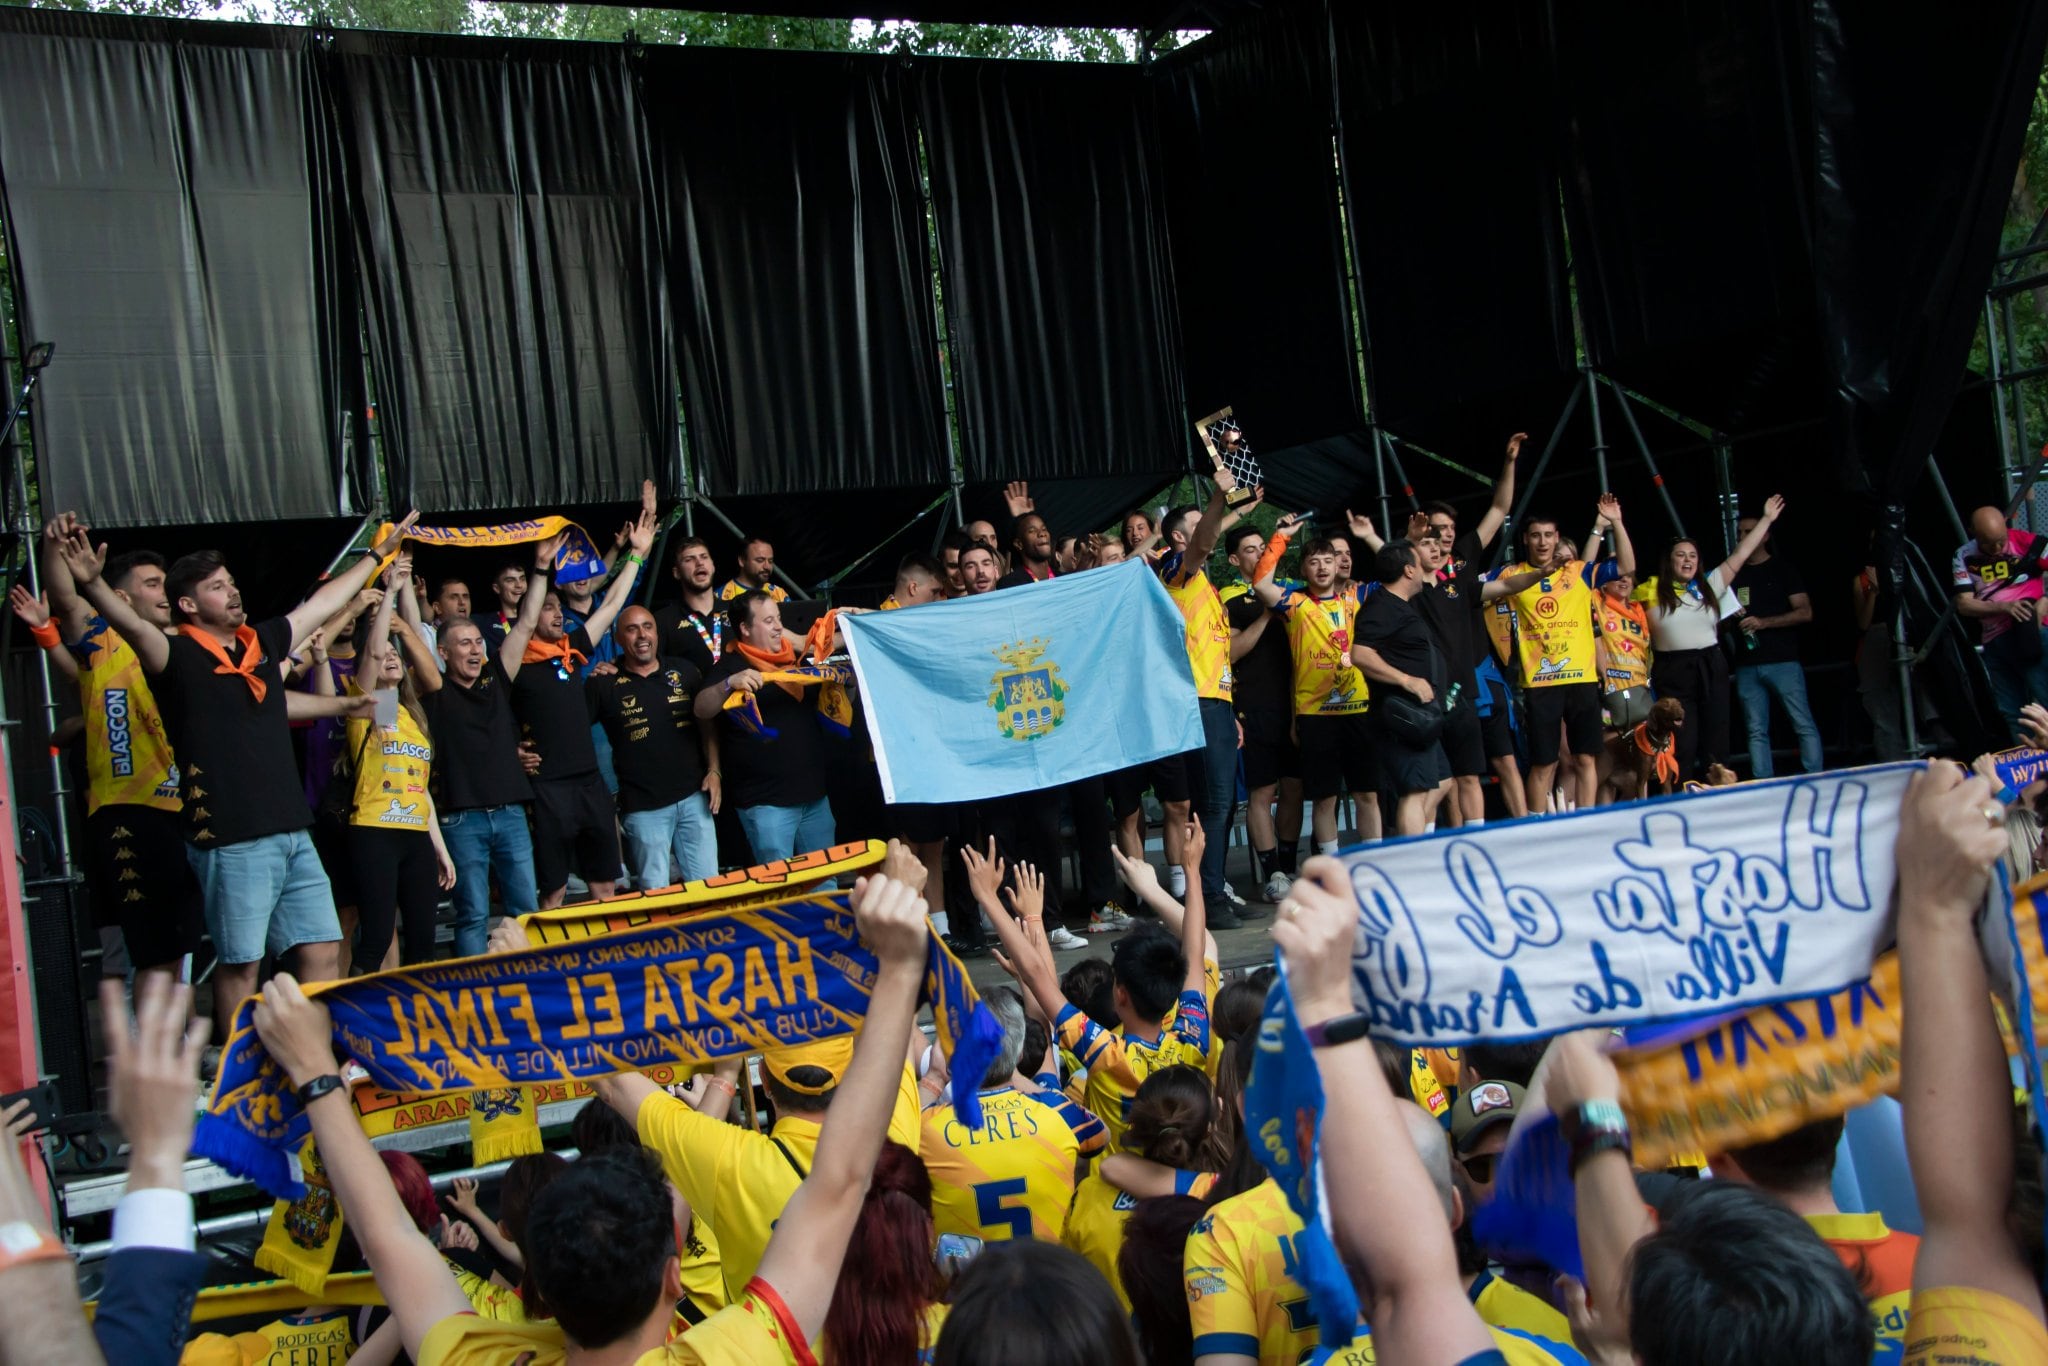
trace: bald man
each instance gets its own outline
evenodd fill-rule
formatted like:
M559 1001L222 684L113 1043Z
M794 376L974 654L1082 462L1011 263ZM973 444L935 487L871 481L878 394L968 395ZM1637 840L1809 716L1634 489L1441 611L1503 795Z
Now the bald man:
M2031 532L2009 527L2001 510L1990 506L1977 508L1970 519L1971 538L1956 551L1952 566L1952 592L1956 595L1959 614L1981 624L1984 660L1999 709L2011 723L2027 701L2048 701L2048 662L2044 662L2041 613L2043 587L2041 562L2048 540Z
M622 611L614 631L622 650L615 673L592 677L585 683L589 714L610 739L619 783L618 806L634 888L644 891L717 874L715 816L722 802L716 727L698 725L691 708L703 676L692 662L658 655L660 631L652 612L635 605Z

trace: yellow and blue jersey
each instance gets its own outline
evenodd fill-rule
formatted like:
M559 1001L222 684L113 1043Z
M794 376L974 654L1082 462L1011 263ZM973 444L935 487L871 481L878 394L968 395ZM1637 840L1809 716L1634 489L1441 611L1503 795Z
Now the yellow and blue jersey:
M1062 1008L1057 1021L1058 1042L1073 1053L1087 1073L1085 1092L1086 1108L1105 1123L1111 1145L1120 1143L1138 1087L1153 1072L1172 1065L1187 1065L1206 1069L1211 1042L1208 994L1202 990L1185 990L1161 1027L1158 1039L1149 1041L1118 1029L1102 1029L1072 1004Z
M1569 1343L1571 1339L1570 1325L1565 1315L1537 1296L1484 1270L1468 1289L1468 1298L1488 1328L1510 1330L1546 1340Z
M934 1107L923 1112L919 1149L932 1182L935 1235L957 1234L991 1242L1030 1238L1058 1241L1075 1191L1080 1141L1057 1109L1037 1097L1000 1086L980 1093L982 1124L970 1130L958 1121L951 1106Z
M1296 1272L1302 1261L1298 1241L1305 1227L1275 1182L1271 1180L1219 1203L1192 1227L1185 1247L1183 1271L1193 1335L1192 1356L1235 1355L1255 1358L1261 1366L1295 1366L1315 1349L1319 1340L1313 1308Z
M1478 1359L1484 1361L1498 1360L1504 1366L1586 1366L1586 1359L1569 1341L1561 1342L1521 1332L1489 1326L1497 1355L1487 1354ZM1377 1358L1369 1331L1362 1328L1351 1343L1340 1349L1318 1349L1303 1360L1311 1366L1376 1366Z
M1121 1282L1117 1264L1127 1220L1140 1199L1112 1185L1098 1175L1091 1175L1078 1186L1061 1239L1064 1245L1085 1257L1110 1283L1127 1315L1132 1306ZM1174 1193L1204 1198L1219 1178L1213 1173L1175 1170Z
M1035 1098L1057 1111L1073 1131L1079 1144L1080 1155L1084 1158L1093 1158L1107 1150L1109 1140L1107 1126L1078 1099L1068 1094L1061 1086L1057 1073L1048 1071L1032 1079L1042 1090Z

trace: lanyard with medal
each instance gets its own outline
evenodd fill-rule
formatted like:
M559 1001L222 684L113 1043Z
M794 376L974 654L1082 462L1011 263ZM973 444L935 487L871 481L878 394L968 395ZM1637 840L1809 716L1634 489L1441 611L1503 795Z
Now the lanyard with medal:
M702 617L697 612L688 612L685 617L707 649L714 664L718 662L722 655L722 634L723 618L715 612L711 616L712 628L708 633L704 627Z

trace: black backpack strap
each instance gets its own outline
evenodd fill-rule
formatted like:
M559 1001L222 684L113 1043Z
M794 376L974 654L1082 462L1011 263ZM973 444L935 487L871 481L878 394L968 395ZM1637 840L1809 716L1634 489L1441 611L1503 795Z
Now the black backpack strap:
M801 1180L807 1179L808 1174L791 1152L781 1140L770 1135L770 1141L788 1164Z

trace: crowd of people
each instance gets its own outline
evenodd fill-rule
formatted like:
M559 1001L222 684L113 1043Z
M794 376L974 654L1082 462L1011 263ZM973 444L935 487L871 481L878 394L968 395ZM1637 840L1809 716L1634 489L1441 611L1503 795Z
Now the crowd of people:
M1920 1236L1836 1206L1831 1189L1842 1118L1707 1157L1705 1170L1636 1171L1605 1030L1444 1054L1392 1049L1349 1027L1356 906L1341 863L1312 858L1283 901L1272 935L1323 1086L1321 1177L1330 1235L1361 1308L1349 1345L1323 1347L1304 1274L1304 1222L1259 1159L1265 1138L1244 1121L1270 968L1222 987L1200 890L1200 823L1184 830L1185 901L1129 867L1161 923L1127 936L1097 972L1059 974L1046 933L1043 877L985 853L963 860L963 876L999 936L1020 989L988 991L1002 1046L982 1077L951 1076L915 1021L930 929L927 872L900 842L848 895L862 942L878 961L869 1013L858 1035L767 1054L760 1072L772 1126L733 1122L747 1073L734 1061L669 1090L634 1072L604 1079L573 1127L574 1152L515 1161L487 1214L472 1187L439 1206L409 1159L375 1151L347 1101L328 1011L287 973L268 981L253 1018L263 1046L302 1092L351 1251L375 1277L380 1306L313 1305L237 1337L186 1334L194 1293L207 1273L182 1185L206 1022L189 1020L189 987L145 977L132 1026L118 986L105 988L111 1103L130 1140L130 1177L92 1325L14 1146L0 1156L0 1238L15 1293L0 1297L0 1359L63 1362L271 1361L311 1325L340 1324L331 1361L462 1363L1042 1363L1046 1366L1284 1366L1311 1361L1500 1366L1510 1363L1966 1363L2011 1366L2047 1360L2037 1146L2023 1137L1974 921L2007 840L1990 782L1938 760L1906 792L1896 850L1903 999L1900 1100ZM1523 1125L1554 1113L1570 1147L1579 1268L1494 1264L1470 1232L1474 1213L1497 1196L1500 1154ZM949 1099L962 1086L979 1093L981 1124L966 1130Z
M310 1105L321 1158L388 1313L342 1317L360 1363L723 1361L1292 1363L1321 1358L1300 1272L1301 1221L1264 1168L1242 1113L1270 967L1224 984L1213 932L1268 915L1304 1026L1349 1016L1354 901L1335 861L1347 805L1359 840L1465 825L1559 812L1732 778L1731 698L1742 697L1751 777L1770 777L1772 699L1792 721L1805 771L1822 767L1796 643L1813 610L1797 573L1770 546L1784 500L1768 498L1719 565L1679 538L1642 579L1620 501L1603 495L1581 544L1550 514L1522 517L1511 553L1495 552L1514 500L1518 434L1478 522L1431 501L1388 539L1366 518L1283 517L1269 537L1245 515L1260 497L1219 470L1204 503L1126 517L1114 532L1057 535L1015 483L1000 522L971 522L901 564L882 610L902 611L1142 559L1182 613L1203 743L1184 755L990 803L887 807L888 863L850 893L862 938L882 963L866 1027L853 1039L766 1055L759 1085L773 1124L756 1129L745 1069L721 1064L673 1095L634 1072L605 1079L575 1127L575 1158L520 1159L487 1217L473 1191L441 1209L420 1174L375 1154L342 1096ZM170 1360L183 1350L195 1270L182 1162L202 1054L180 968L210 938L220 1024L273 964L256 1019L264 1044L299 1087L338 1070L326 1011L298 985L433 958L444 897L459 956L521 945L490 920L829 847L844 836L828 781L865 728L827 702L838 622L777 586L773 545L751 538L723 584L710 546L682 537L665 557L674 600L638 606L659 523L652 485L593 575L560 573L560 538L530 542L484 586L414 574L404 518L282 617L251 624L223 555L109 554L69 513L43 530L43 600L17 591L13 606L80 691L91 877L137 968L137 1021L107 995L116 1117L135 1148L97 1330L110 1358ZM1913 787L1898 850L1909 997L1903 1097L1924 1240L1835 1208L1828 1194L1839 1119L1641 1186L1598 1039L1411 1052L1357 1040L1320 1046L1329 1212L1364 1311L1344 1362L1864 1362L1885 1341L1923 1361L2042 1361L2039 1225L2012 1219L2013 1103L1968 915L2009 835L1984 817L1995 783L1938 766ZM1584 1281L1492 1264L1469 1230L1514 1125L1551 1112L1586 1139L1575 1167ZM1963 614L1986 623L1986 659L2015 715L2040 688L2040 542L1982 514L1955 564ZM1003 1050L983 1077L955 1078L913 1022L928 933L969 957L996 949L1017 987L988 991ZM0 1306L0 1346L37 1341L37 1360L91 1359L69 1289ZM1257 888L1247 899L1224 876L1240 788ZM34 1261L51 1236L16 1190L12 1211L40 1242L0 1253ZM957 1087L979 1093L983 1124L967 1132L949 1104ZM1063 822L1071 825L1082 885L1063 887ZM1115 931L1107 957L1057 958ZM25 1180L0 1157L0 1204ZM182 1106L184 1128L140 1116Z

